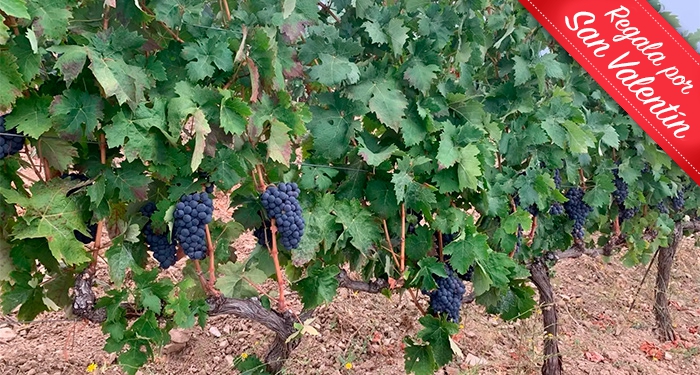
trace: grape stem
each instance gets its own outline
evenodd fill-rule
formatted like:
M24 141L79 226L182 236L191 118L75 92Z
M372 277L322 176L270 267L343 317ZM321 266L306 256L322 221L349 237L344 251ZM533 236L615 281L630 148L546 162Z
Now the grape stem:
M580 185L583 191L587 190L586 189L585 182L586 181L583 170L584 169L580 168L579 169Z
M405 203L402 203L401 208L401 244L400 252L401 250L400 257L400 270L402 277L405 270L405 245L406 223L406 216Z
M206 279L203 274L203 271L199 260L195 259L196 260L193 260L195 267L200 283L207 294L217 296L221 295L218 291L214 290Z
M42 173L40 168L37 167L30 152L29 147L28 145L25 145L25 153L34 172L40 180L44 181L44 177Z
M278 285L279 292L278 301L278 307L281 313L287 311L285 300L284 291L285 284L283 276L280 265L278 252L276 235L277 233L276 219L272 218L271 221L271 234L272 244L271 255L273 259L275 268Z
M94 275L96 271L97 261L100 249L102 245L102 235L104 224L104 220L99 220L97 224L96 234L94 240L92 253L93 259L89 266L89 272ZM100 159L101 164L104 165L106 164L106 139L104 133L101 133L99 137ZM109 8L105 8L105 12L108 12Z
M414 292L413 289L408 289L409 294L411 297L413 303L419 311L420 311L421 315L426 315L426 313L425 309L421 306L417 298L417 296Z
M529 239L528 240L528 246L531 246L534 240L534 238L536 230L538 223L538 218L537 216L533 216L533 220L531 229L528 235Z
M613 222L613 230L615 235L618 236L620 235L620 227L619 216L616 216L615 220Z
M209 275L209 279L210 287L214 290L214 285L216 281L215 262L214 253L214 248L209 227L206 223L205 228L207 246L209 261L209 270L208 268Z
M221 0L222 6L223 4L223 9L225 13L226 17L226 21L230 22L231 20L231 15L229 7L228 2L227 0Z
M391 254L395 263L397 268L400 268L400 263L397 255L394 251L391 241L386 220L384 218L383 223L383 225L385 236L388 246L388 248L386 248Z
M439 231L436 233L438 234L437 239L438 237L438 253L440 262L444 262L443 247L444 245L442 237L442 233L443 232Z

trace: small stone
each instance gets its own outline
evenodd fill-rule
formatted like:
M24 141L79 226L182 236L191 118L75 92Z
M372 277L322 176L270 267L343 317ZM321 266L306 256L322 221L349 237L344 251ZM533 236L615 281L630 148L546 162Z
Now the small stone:
M181 329L175 329L170 332L171 341L174 343L183 344L188 342L191 338L191 334Z
M218 338L221 337L221 333L218 328L214 327L216 326L211 326L209 329L209 331L213 336Z
M225 334L230 334L232 331L232 327L228 324L223 327L223 330Z
M226 355L225 358L225 360L228 366L233 366L234 358L232 355Z
M477 337L477 334L472 331L467 331L465 334L466 337L473 339Z
M671 353L667 352L664 355L664 359L669 361L673 359L673 357Z
M617 352L613 351L605 351L607 352L603 352L603 355L608 358L612 361L616 361L619 357L619 355Z
M163 347L163 352L166 354L171 354L176 353L181 351L185 348L186 344L184 343L170 343Z
M228 340L224 339L220 341L218 345L219 345L220 348L225 348L230 345L229 344Z
M18 336L17 335L11 328L0 328L0 342L7 342L11 341Z

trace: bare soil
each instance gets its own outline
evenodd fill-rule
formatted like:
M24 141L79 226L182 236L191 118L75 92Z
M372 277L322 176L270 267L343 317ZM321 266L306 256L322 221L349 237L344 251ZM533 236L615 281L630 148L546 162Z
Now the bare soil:
M564 356L564 373L605 375L622 374L700 374L698 326L700 322L700 260L695 254L694 240L686 239L679 249L670 284L671 310L676 330L681 339L676 345L660 343L655 335L652 309L655 266L644 284L634 309L628 313L628 308L644 274L645 267L624 268L616 258L606 265L602 260L585 257L560 261L554 268L556 274L553 280L560 321L560 347ZM402 339L418 332L420 314L407 295L387 297L340 290L334 302L317 310L314 323L321 336L307 336L292 354L284 369L283 374L367 374L390 375L404 374ZM16 323L12 316L0 316L0 374L35 375L84 374L91 363L98 365L93 374L123 374L115 362L115 356L102 351L105 339L98 325L67 320L61 312L42 314L35 323ZM537 374L542 360L543 329L539 308L529 319L508 323L487 315L481 307L470 303L462 308L463 328L455 338L464 355L440 371L445 374ZM230 316L210 318L204 330L198 327L184 332L189 338L184 345L171 345L159 353L156 360L140 370L139 374L237 374L233 363L252 353L262 357L273 335L262 326ZM254 246L254 238L247 232L234 245L241 258ZM299 311L300 305L290 292L291 307ZM272 291L276 287L270 283L263 286ZM656 358L649 356L657 347ZM230 217L229 211L220 217Z

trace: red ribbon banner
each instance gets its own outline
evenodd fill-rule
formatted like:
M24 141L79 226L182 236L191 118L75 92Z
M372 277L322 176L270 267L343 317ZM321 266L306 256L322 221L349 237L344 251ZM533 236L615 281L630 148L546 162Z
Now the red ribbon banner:
M696 183L700 183L700 95L700 56L657 12L646 0L585 1L577 0L519 0L546 29L627 112L635 122L641 126Z

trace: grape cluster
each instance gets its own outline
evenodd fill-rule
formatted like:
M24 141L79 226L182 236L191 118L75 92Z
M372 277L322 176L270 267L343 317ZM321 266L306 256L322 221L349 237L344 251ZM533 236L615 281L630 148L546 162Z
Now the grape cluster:
M20 151L24 145L25 137L17 133L15 129L11 129L7 130L5 126L5 120L4 116L0 116L0 133L5 133L5 134L0 135L0 160L8 156L14 155Z
M672 205L674 209L674 210L679 211L683 209L685 203L684 194L684 190L682 186L678 189L676 196L672 198Z
M555 169L553 179L555 183L555 187L558 189L560 189L561 188L562 180L559 169Z
M624 202L628 196L629 192L627 183L623 179L619 177L617 168L613 170L614 179L613 181L616 188L612 195L614 202L619 206L623 206Z
M157 209L155 203L149 202L140 209L142 215L149 218L148 222L145 225L142 232L145 238L145 241L153 255L153 257L159 262L161 269L166 269L175 264L177 260L176 254L177 252L175 244L170 242L168 230L162 234L157 234L153 231L150 218Z
M568 201L563 204L565 211L570 219L574 221L573 231L572 234L575 239L583 239L584 235L584 230L583 230L586 219L589 213L592 212L592 208L583 201L584 191L579 187L575 187L568 190L565 195Z
M627 198L629 194L629 189L627 183L623 179L619 177L619 171L616 167L613 171L614 179L613 181L615 185L616 189L612 195L614 203L618 206L619 211L618 218L620 222L630 219L635 216L639 209L638 207L628 208L625 206L624 202Z
M532 204L524 209L533 216L537 216L539 213L539 209L536 204ZM515 195L513 198L514 204L517 206L521 206L520 204L520 200L519 195Z
M259 245L266 247L272 247L271 237L272 239L271 226L271 221L266 221L261 227L254 229L254 235L257 239Z
M190 259L199 260L206 258L207 250L205 227L212 220L213 204L211 199L205 192L201 192L182 196L176 206L174 214L174 232L175 238L182 247L184 252Z
M659 212L663 214L669 214L669 210L667 206L664 202L659 202L656 207Z
M561 203L557 202L554 202L550 207L550 211L548 212L552 215L560 215L564 214L565 211ZM555 186L557 190L561 188L562 180L561 176L560 171L559 169L555 169L553 179L555 183Z
M445 267L448 277L445 278L436 276L437 289L428 293L430 300L430 307L433 313L437 315L442 314L447 314L449 320L455 323L459 322L460 312L463 296L466 290L465 286L455 272L447 264Z
M199 179L200 179L204 182L203 184L205 188L205 192L208 194L213 194L214 190L214 184L210 181L210 177L209 173L203 171L199 171L198 174Z
M458 237L459 233L453 233L449 234L443 233L441 235L443 244L443 248L452 242ZM459 278L465 281L471 281L474 271L474 267L471 265L465 274L460 274L455 271ZM449 261L450 255L445 254L443 257L445 261ZM436 234L437 237L437 231Z
M297 199L300 193L300 191L296 183L281 183L277 186L269 186L261 196L261 202L267 213L268 217L275 219L277 228L281 236L280 240L283 246L288 249L293 249L297 248L304 233L305 222L302 216L302 209Z

